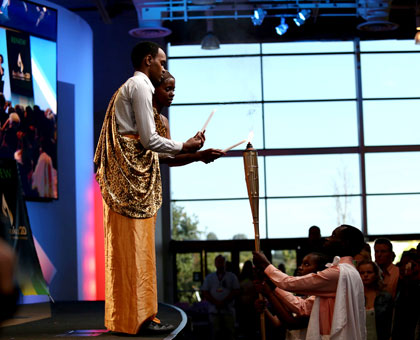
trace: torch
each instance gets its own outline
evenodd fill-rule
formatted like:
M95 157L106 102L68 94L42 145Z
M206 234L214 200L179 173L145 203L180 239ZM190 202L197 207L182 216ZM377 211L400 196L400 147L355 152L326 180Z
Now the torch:
M243 153L245 176L248 193L251 209L253 220L255 236L255 251L260 252L259 220L259 188L258 165L258 155L257 150L254 149L250 141L253 136L250 135L246 149ZM260 313L261 340L266 340L265 327L265 322L264 313ZM262 299L261 293L258 298Z

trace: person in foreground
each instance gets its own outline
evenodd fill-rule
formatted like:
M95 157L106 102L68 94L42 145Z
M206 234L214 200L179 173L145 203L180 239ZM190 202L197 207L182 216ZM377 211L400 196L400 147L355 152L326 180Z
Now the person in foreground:
M353 256L360 252L364 244L364 237L360 230L350 225L342 225L335 229L330 237L326 238L324 245L324 253L335 257L333 263L326 270L298 277L289 276L271 265L263 253L254 252L254 265L260 270L279 288L287 291L305 295L312 295L316 296L311 310L306 339L311 340L329 339L334 340L366 340L364 287L359 274L353 264ZM290 295L289 299L290 303L295 305L296 309L307 309L306 300Z
M162 122L164 130L164 135L167 139L171 139L171 137L168 119L161 113L163 109L171 105L175 95L175 78L167 70L163 76L161 81L157 86L153 98L153 107L155 114L158 114ZM170 166L183 166L197 161L201 161L207 164L224 155L225 154L222 150L216 149L207 149L201 151L186 153L181 153L174 156L168 154L160 153L159 158L161 162Z
M170 140L159 134L161 122L159 116L153 113L152 96L165 71L166 55L158 45L152 42L141 42L133 48L131 58L135 71L134 76L128 79L112 97L107 110L93 161L97 167L96 178L100 186L104 205L105 263L105 326L112 331L136 335L140 330L166 332L174 329L172 325L161 324L156 317L158 307L157 298L155 246L155 228L156 214L162 203L160 171L158 153L176 154L194 152L202 147L205 139L204 134L199 132L184 143Z
M257 290L267 298L271 305L274 312L274 316L266 307L262 309L266 316L275 327L286 326L286 340L305 339L310 315L315 296L301 296L300 299L305 300L306 310L297 310L294 304L289 302L289 296L291 296L293 301L295 300L291 293L283 291L278 288L267 278L266 281L258 282L257 280L256 286ZM324 270L328 259L324 254L316 252L311 252L304 257L301 264L297 269L297 276L302 276ZM264 300L256 300L256 306L260 311L265 305Z

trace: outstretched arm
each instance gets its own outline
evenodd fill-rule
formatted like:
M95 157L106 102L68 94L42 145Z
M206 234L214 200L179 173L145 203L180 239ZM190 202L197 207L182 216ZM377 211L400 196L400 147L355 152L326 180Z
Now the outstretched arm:
M201 161L207 164L226 154L222 151L217 149L206 149L208 150L198 151L194 153L185 153L179 154L174 157L164 157L160 158L161 162L170 166L181 166L189 164L194 162Z
M283 303L282 299L277 296L270 287L268 282L263 282L261 283L257 283L256 286L257 291L261 292L268 300L275 310L275 314L281 323L285 324L288 328L293 329L298 329L306 327L308 322L308 318L310 311L308 315L302 314L293 315L292 311L287 308ZM296 299L300 299L303 303L305 299L295 297Z

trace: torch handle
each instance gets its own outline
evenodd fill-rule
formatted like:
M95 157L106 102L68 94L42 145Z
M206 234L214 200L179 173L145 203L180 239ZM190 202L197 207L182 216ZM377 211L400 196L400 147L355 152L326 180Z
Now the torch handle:
M261 338L262 340L266 340L266 336L265 321L265 315L263 311L261 314L260 312L260 324ZM262 299L263 297L261 293L259 293L259 299Z
M260 244L259 227L259 223L257 218L254 218L253 222L254 226L255 236L255 250L256 252L260 252ZM261 340L266 340L265 318L265 315L263 311L261 314L260 312L260 324ZM261 292L259 295L259 299L263 298Z
M259 223L258 219L254 218L253 222L254 226L255 240L255 250L256 252L260 252L260 242L259 227Z

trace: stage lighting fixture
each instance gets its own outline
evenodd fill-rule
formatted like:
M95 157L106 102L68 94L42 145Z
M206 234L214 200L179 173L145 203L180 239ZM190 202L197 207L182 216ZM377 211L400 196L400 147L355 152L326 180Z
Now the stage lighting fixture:
M259 8L254 10L254 14L252 18L251 19L255 27L261 25L265 17L266 13L267 12L262 9L263 8Z
M201 48L206 50L210 50L219 49L220 47L220 42L218 38L213 32L210 31L206 33L206 34L202 40L201 44Z
M301 26L310 16L310 10L309 10L303 9L305 10L300 11L294 19L293 19L295 23L297 26Z
M276 26L275 29L277 34L281 36L282 35L286 33L288 29L288 25L285 21L285 18L283 17L282 16L280 25Z

